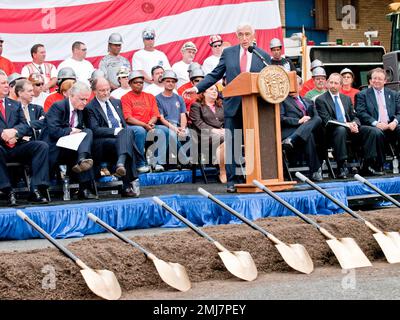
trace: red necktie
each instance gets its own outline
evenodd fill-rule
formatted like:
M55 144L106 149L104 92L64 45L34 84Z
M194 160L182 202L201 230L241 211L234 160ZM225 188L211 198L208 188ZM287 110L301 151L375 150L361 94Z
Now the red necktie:
M243 53L240 60L240 66L241 72L246 72L247 68L247 50L243 50Z
M383 92L384 91L380 90L378 92L378 102L379 114L379 118L380 122L387 124L389 121L386 109L384 105L383 99L382 94L383 96Z
M5 108L3 102L2 98L1 100L0 98L0 111L3 117L5 122L6 122L6 115ZM12 143L5 142L6 145L10 148L14 148L15 146L15 144L10 144Z
M297 105L303 113L303 115L307 115L307 112L304 106L300 100L299 97L294 97L294 99Z
M5 122L6 122L6 116L5 109L3 104L3 100L1 99L0 99L0 111L3 117Z

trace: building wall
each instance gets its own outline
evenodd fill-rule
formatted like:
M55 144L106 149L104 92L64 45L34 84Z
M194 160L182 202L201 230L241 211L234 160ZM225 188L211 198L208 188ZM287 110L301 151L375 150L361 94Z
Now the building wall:
M362 42L367 43L367 39L364 35L365 31L377 30L379 33L378 38L371 40L380 40L382 45L389 51L390 49L391 25L390 21L385 17L389 12L388 5L396 0L358 0L358 10L355 11L358 16L355 29L344 29L342 26L342 21L336 19L336 4L337 0L325 0L328 1L329 22L328 41L331 42L336 42L336 39L343 39L343 42L348 44ZM285 0L279 0L282 25L285 32ZM301 1L299 0L299 5L301 5Z

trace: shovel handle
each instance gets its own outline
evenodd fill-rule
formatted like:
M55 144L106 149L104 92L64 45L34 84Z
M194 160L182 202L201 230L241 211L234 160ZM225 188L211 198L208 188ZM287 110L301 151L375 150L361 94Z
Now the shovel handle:
M369 182L368 180L357 174L353 176L356 179L360 182L366 185L373 190L382 196L382 197L391 202L396 206L400 208L400 202L399 202L389 195L374 185Z
M227 211L254 229L261 232L263 234L267 237L270 238L271 234L266 231L250 220L233 209L218 199L208 192L202 188L198 188L198 192L204 196L220 206Z
M305 215L292 206L284 200L282 199L258 181L257 180L253 180L253 184L262 190L273 198L281 204L290 210L304 221L312 225L319 230L320 230L321 227L316 222L309 218Z
M323 189L314 183L309 179L299 172L296 172L296 177L298 177L301 181L306 183L310 185L313 188L322 194L337 205L355 218L359 219L365 222L365 219L356 213L348 207L328 193Z
M215 240L213 239L208 235L197 227L192 223L177 212L156 196L153 196L152 198L154 202L155 202L185 224L195 232L202 237L206 238L209 242L215 243Z
M62 245L59 243L45 231L38 225L28 217L25 213L20 210L17 210L17 215L23 220L31 226L49 241L63 253L72 260L76 263L81 262L81 265L79 264L77 265L83 266L85 266L84 270L88 267L82 263L76 256Z
M124 235L113 228L109 225L93 214L89 212L88 217L88 218L98 224L111 233L121 240L131 245L142 252L148 257L150 254L149 252L138 244L128 238Z

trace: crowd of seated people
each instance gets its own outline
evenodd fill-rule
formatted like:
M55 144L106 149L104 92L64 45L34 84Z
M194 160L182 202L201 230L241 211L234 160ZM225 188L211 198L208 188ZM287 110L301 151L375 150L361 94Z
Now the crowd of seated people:
M148 27L142 32L144 48L135 54L131 63L120 54L123 42L122 36L115 32L108 37L108 52L96 70L86 58L87 48L83 42L73 42L72 56L56 67L46 61L46 50L44 44L35 44L31 49L32 62L24 66L20 74L9 68L11 74L0 70L0 191L7 196L9 206L18 203L8 173L7 162L17 161L29 165L31 169L30 201L46 204L49 200L45 195L51 179L58 176L59 165L67 165L79 183L78 198L83 199L96 199L94 184L105 164L109 172L123 181L123 197L137 197L140 193L138 174L163 171L174 161L187 166L198 160L193 157L193 149L200 145L211 158L209 163L218 165L220 182L226 183L224 108L222 104L222 83L218 82L200 94L183 97L183 92L199 83L218 63L224 44L221 35L210 35L209 44L212 54L206 61L206 69L196 61L197 46L189 41L181 47L182 60L171 66L166 55L154 48L156 32ZM327 148L332 148L337 167L339 178L346 179L350 174L348 164L350 143L360 149L362 160L361 172L370 175L384 175L386 143L397 146L400 135L400 99L398 93L384 87L386 79L384 70L377 68L370 72L369 87L361 92L352 87L354 73L347 67L339 73L327 74L321 61L312 61L312 78L305 83L298 77L298 92L290 94L281 105L282 144L285 151L303 154L310 169L310 177L316 181L322 181L322 161ZM57 146L58 139L83 132L85 136L76 151Z

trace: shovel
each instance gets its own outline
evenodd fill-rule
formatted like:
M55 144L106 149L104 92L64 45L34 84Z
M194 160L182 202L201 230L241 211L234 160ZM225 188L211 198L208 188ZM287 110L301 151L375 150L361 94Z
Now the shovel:
M80 271L84 279L90 290L98 296L105 299L110 300L116 300L120 298L121 294L121 289L119 284L113 272L106 270L94 270L89 267L78 258L74 254L59 243L28 217L25 213L20 210L17 210L17 215L36 230L48 240L55 246L63 253L77 264L82 269Z
M396 206L400 208L400 202L399 202L389 195L374 185L369 182L368 180L357 174L353 176L356 179L360 182L366 185L373 190L382 196L382 197L391 202Z
M224 247L218 242L213 239L207 234L203 231L198 228L188 220L182 216L177 212L160 199L156 197L151 198L159 205L177 218L184 223L199 235L215 245L220 252L218 253L225 266L228 270L230 272L237 277L247 281L251 281L257 278L257 269L253 260L249 252L241 251L237 251L231 252Z
M312 225L327 238L326 242L333 252L337 258L342 269L350 269L363 267L372 266L372 265L368 259L362 251L357 244L354 239L350 238L341 238L339 239L335 237L325 229L289 204L271 191L262 184L256 180L253 180L253 184L259 188L290 210L304 221Z
M181 265L177 263L168 263L158 258L153 254L148 251L122 234L91 213L89 213L88 218L101 226L121 240L131 245L145 254L154 264L162 280L169 285L177 290L185 292L191 288L191 283L186 272L185 268Z
M398 232L384 232L379 229L371 223L336 199L327 193L327 192L300 173L296 171L296 176L301 180L309 185L329 199L348 213L355 218L363 222L369 228L374 232L373 236L378 243L382 250L386 258L389 263L400 263L400 236Z
M289 266L298 271L303 273L310 274L313 270L313 263L307 251L302 245L298 244L291 244L287 245L278 239L273 235L262 228L216 198L208 192L202 188L198 188L198 192L207 198L211 200L242 221L254 229L260 232L275 244L275 246L281 255L284 260Z

